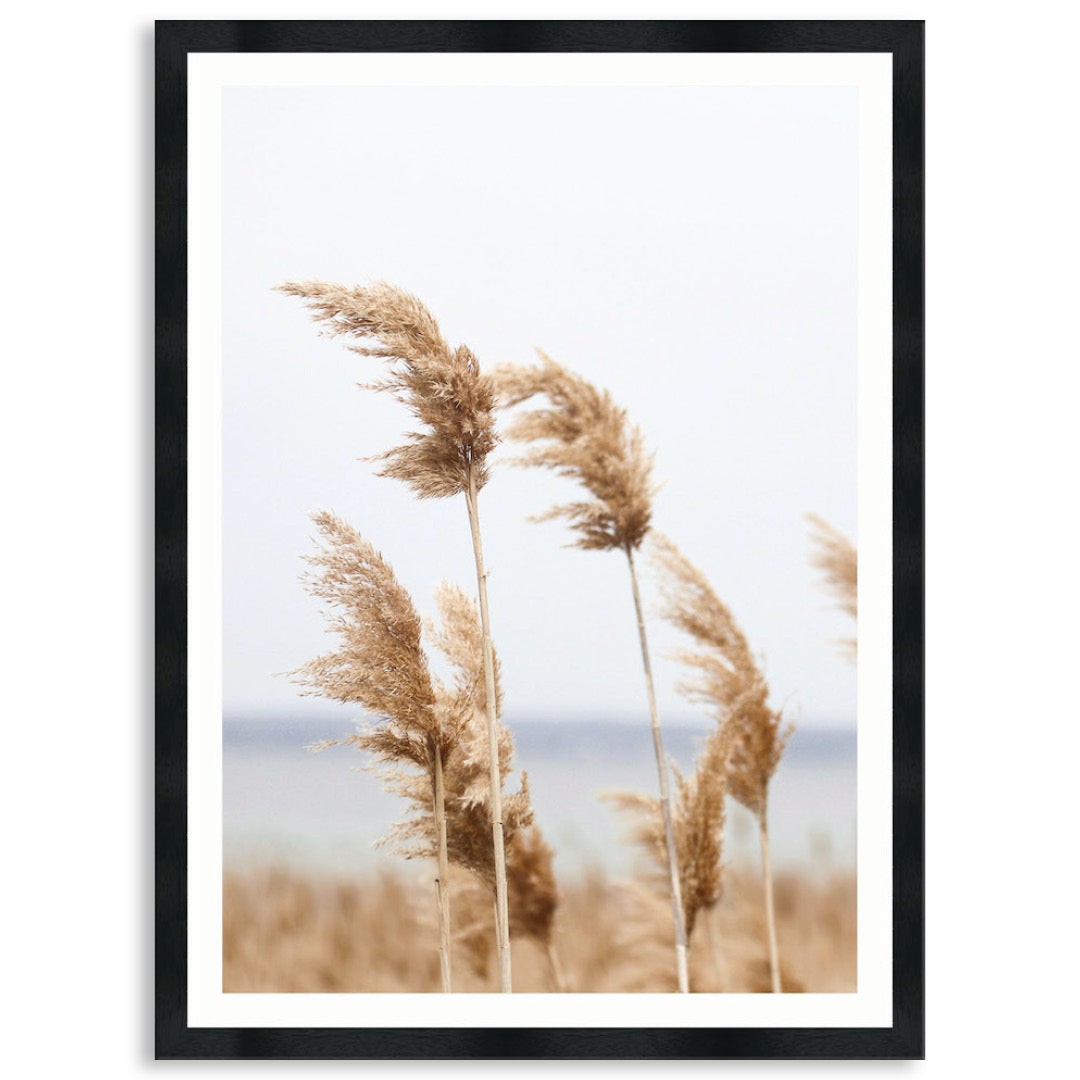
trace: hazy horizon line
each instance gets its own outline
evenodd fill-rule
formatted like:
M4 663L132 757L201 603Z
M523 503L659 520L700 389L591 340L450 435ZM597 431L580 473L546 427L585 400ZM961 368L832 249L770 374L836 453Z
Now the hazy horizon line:
M263 705L223 705L222 723L261 723L288 722L311 723L339 722L352 723L366 718L362 710L350 710L346 706L329 703L314 705L305 702L296 708L278 703ZM626 725L634 724L642 715L648 721L647 711L634 709L602 711L587 709L572 712L530 708L519 710L508 709L503 719L509 724L539 724L556 725L560 723ZM796 729L811 728L817 731L833 731L855 734L858 718L814 715L793 715L789 717ZM708 729L716 722L704 712L680 711L662 715L663 726Z

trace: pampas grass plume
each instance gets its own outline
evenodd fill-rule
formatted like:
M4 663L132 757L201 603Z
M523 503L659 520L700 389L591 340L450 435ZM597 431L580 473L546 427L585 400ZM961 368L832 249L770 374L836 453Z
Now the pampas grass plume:
M720 600L701 571L688 560L670 540L654 532L651 541L651 558L661 577L662 616L690 637L696 647L675 654L692 674L678 685L683 695L706 706L730 739L727 773L728 790L732 796L758 818L762 854L773 992L780 992L780 967L776 939L767 815L769 786L794 727L768 704L769 687L730 609Z
M849 539L822 518L814 514L806 514L811 527L811 537L814 547L810 562L822 573L824 586L832 595L838 607L849 615L853 620L857 618L858 573L856 549ZM845 656L854 661L857 651L857 640L853 638L844 638L839 643Z

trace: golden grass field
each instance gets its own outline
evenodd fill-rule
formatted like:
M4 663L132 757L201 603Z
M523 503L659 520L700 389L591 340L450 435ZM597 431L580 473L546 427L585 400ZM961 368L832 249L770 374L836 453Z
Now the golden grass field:
M305 876L290 869L230 870L224 874L223 989L227 992L440 992L440 974L434 891L429 878L394 872L350 880ZM554 934L558 960L568 992L663 992L676 990L671 944L672 926L669 903L643 882L617 882L598 874L560 889ZM856 988L856 882L852 871L818 879L783 871L774 878L783 989L789 992L853 992ZM760 876L747 869L728 869L723 899L700 916L689 945L691 992L769 992L770 980ZM451 914L455 934L452 955L454 992L497 992L491 906L467 881L455 878ZM514 939L511 926L514 992L549 992L555 986L548 957L532 939Z

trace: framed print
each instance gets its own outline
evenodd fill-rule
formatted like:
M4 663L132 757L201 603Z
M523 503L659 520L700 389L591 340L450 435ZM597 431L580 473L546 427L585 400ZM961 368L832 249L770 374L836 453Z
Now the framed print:
M915 22L199 22L157 23L157 1056L164 1058L558 1058L921 1057L923 1044L923 420L923 24Z

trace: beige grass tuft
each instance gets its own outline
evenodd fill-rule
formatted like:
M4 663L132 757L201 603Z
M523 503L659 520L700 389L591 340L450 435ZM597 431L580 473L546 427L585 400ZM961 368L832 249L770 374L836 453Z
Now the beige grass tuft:
M435 592L439 618L426 624L427 637L449 662L455 676L450 684L437 683L436 692L440 710L453 721L457 736L453 746L447 746L445 756L448 850L451 862L477 875L495 893L496 873L490 826L491 787L485 719L487 706L481 622L476 604L458 587L444 581ZM504 836L508 845L518 831L532 823L532 810L526 775L522 774L521 790L510 793L501 792ZM500 723L497 727L498 761L501 785L514 767L514 744L509 730ZM430 846L433 835L432 824L425 813L404 830ZM495 716L501 717L503 699L498 656L493 654Z

